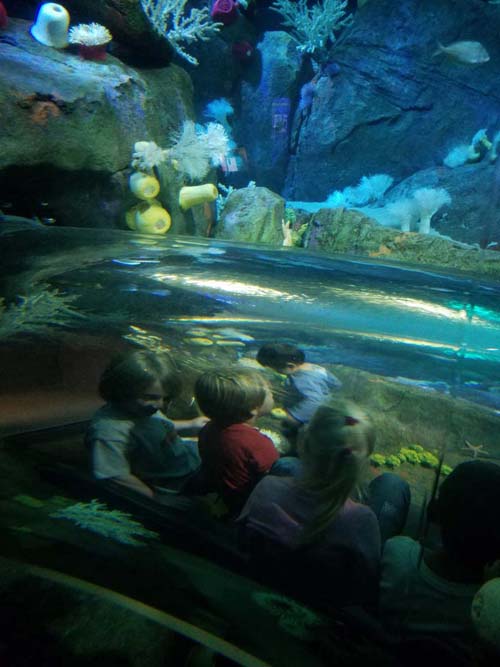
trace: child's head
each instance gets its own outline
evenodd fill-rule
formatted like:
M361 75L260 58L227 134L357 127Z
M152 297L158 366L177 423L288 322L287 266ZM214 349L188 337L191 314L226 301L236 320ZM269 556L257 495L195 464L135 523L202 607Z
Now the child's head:
M317 517L306 530L304 537L305 541L315 538L322 532L340 510L359 482L369 456L373 451L375 443L375 430L369 417L358 405L345 401L339 401L334 406L324 405L318 408L300 436L299 448L304 466L304 477L303 484L307 489L317 492L321 503Z
M162 408L164 403L178 395L181 386L179 374L172 359L164 353L157 354L150 351L138 350L118 356L112 360L102 375L99 385L99 392L103 399L111 403L119 404L132 413L145 416L150 415Z
M443 546L448 555L459 561L463 565L480 574L485 565L500 558L500 523L497 516L497 509L500 505L500 466L490 462L475 460L459 464L441 484L437 504L437 510Z
M282 343L270 343L262 346L257 353L257 361L263 366L268 367L280 373L289 374L305 362L305 355L303 351L293 345Z
M477 649L476 664L487 665L499 664L500 656L500 578L495 578L486 582L476 593L473 600L471 610L471 616L474 629L479 642Z
M273 399L271 390L265 379L257 371L234 369L229 370L208 372L199 377L195 385L195 396L199 406L203 413L216 422L226 424L242 423L262 414L269 413L273 406Z

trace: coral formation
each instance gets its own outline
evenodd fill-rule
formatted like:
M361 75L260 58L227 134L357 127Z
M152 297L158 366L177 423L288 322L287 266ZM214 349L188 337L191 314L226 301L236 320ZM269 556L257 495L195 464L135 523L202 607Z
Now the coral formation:
M299 44L299 50L321 57L322 52L326 51L328 42L335 42L335 33L352 22L352 15L347 15L347 0L322 0L309 7L306 0L276 0L270 7L282 15L284 25L291 29L291 34Z
M185 44L191 44L199 40L207 41L219 31L223 24L211 21L210 14L208 7L199 8L193 8L187 16L184 10L188 0L140 0L143 10L157 33L166 38L178 55L193 65L197 65L199 61L185 50Z

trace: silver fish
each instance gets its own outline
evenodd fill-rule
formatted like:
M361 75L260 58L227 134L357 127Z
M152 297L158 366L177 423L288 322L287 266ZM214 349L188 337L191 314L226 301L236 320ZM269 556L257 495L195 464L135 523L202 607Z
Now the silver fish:
M433 57L442 53L452 59L465 64L481 64L489 61L490 57L484 46L480 42L472 41L457 41L445 46L438 42L438 49L433 53L432 57Z

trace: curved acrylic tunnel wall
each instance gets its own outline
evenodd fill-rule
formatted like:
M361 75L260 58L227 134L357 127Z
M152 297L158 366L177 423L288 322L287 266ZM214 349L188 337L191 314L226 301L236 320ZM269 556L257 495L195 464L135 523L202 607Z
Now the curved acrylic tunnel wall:
M1 348L9 356L24 340L40 347L43 340L78 332L78 336L100 336L123 342L123 338L138 328L158 336L174 349L185 344L187 332L197 326L208 333L223 329L237 329L241 338L252 337L236 354L253 356L260 343L278 338L305 347L310 361L337 364L427 386L500 409L500 393L496 393L500 358L500 285L477 279L354 259L283 249L277 250L197 239L136 237L122 232L35 227L13 229L6 226L1 242L4 261L3 293L10 308L4 311ZM25 305L16 322L15 307ZM60 296L71 299L66 303L57 303Z

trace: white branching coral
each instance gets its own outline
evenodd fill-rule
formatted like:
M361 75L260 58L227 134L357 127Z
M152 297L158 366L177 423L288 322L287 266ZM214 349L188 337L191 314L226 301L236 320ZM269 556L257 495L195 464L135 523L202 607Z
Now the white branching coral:
M71 305L78 298L74 295L66 295L43 284L38 291L29 295L17 297L17 301L7 305L4 300L0 298L0 338L8 338L22 334L44 333L46 335L60 327L68 326L85 317Z
M326 49L328 40L333 43L335 39L335 32L352 23L352 15L346 15L347 0L321 0L309 8L307 0L275 0L271 8L282 15L284 25L291 29L291 34L299 43L299 50L310 54Z
M153 168L158 166L165 162L168 157L168 151L160 147L154 142L139 141L134 144L134 150L132 156L132 160L131 164L133 168L141 171L150 172Z
M115 510L109 510L105 504L94 499L89 503L78 503L52 513L50 517L70 520L79 527L99 534L125 544L136 546L144 546L145 543L137 539L136 537L152 539L157 538L158 534L145 528L142 524L134 520L130 514Z
M141 0L142 7L146 15L156 32L166 38L178 55L195 66L199 61L185 50L185 46L198 41L207 41L219 31L223 24L211 21L209 7L191 9L188 15L184 13L187 0Z
M87 46L98 46L106 44L112 40L112 36L108 29L100 24L94 22L89 24L79 24L71 28L69 32L68 39L69 43Z

